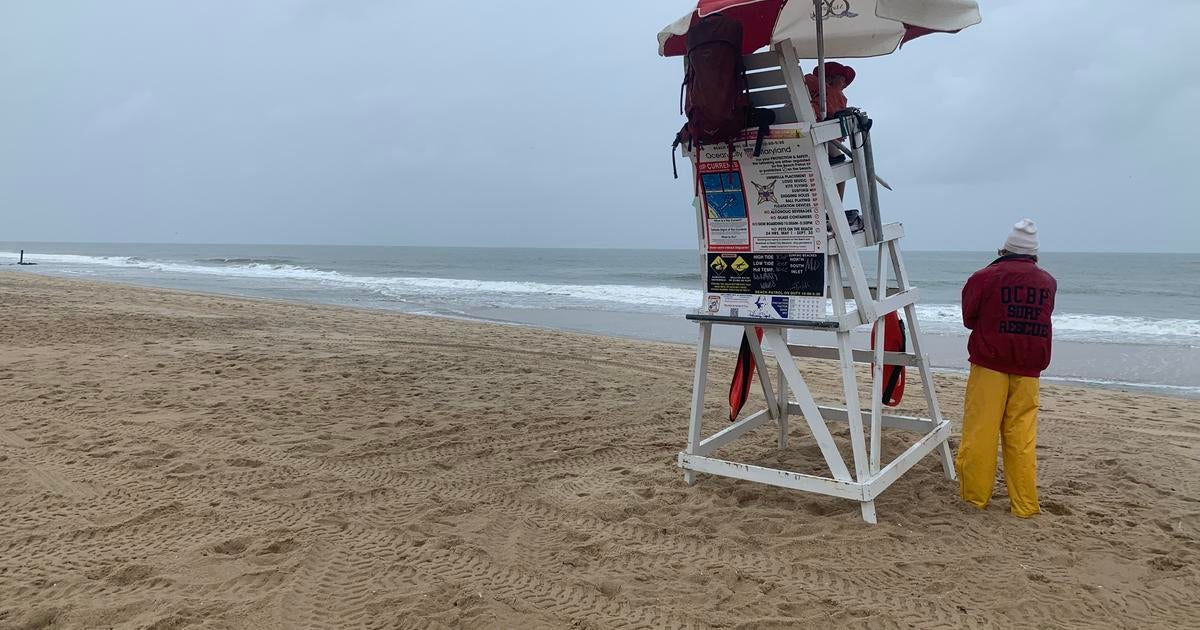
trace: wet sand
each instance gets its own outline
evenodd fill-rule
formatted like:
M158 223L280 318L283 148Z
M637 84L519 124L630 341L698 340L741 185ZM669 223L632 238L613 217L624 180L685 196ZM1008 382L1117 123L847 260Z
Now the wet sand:
M1149 393L1200 399L1200 348L1183 346L1095 343L1055 340L1053 362L1044 376L1053 381L1141 393ZM491 321L530 324L554 329L656 341L695 344L698 327L679 316L562 309L554 310L492 308L472 311L471 316ZM923 335L924 347L935 367L965 374L968 366L965 337L927 333ZM720 327L714 331L714 344L735 348L741 340L736 329ZM792 331L792 341L831 345L828 334ZM853 335L856 344L864 348L869 342L867 327Z

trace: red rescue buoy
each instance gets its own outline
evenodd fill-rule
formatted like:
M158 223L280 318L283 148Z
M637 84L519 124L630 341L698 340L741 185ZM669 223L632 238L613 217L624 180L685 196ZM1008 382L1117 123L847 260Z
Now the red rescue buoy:
M905 367L901 365L890 365L885 362L883 374L884 382L882 397L883 404L893 407L899 405L903 398L905 383ZM904 324L897 312L892 312L885 315L883 319L884 327L884 351L906 352L906 333ZM871 349L875 348L876 330L873 325L871 337Z
M748 335L743 334L738 356L736 360L734 373L729 390L730 422L734 422L737 418L749 395L755 369L755 365ZM755 327L755 333L760 343L764 332L761 327Z

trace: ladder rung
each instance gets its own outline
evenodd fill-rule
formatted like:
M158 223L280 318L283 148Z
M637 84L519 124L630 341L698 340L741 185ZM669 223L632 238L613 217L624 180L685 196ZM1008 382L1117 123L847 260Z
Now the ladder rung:
M904 231L902 223L890 223L883 226L883 236L880 240L881 243L898 239L904 237ZM866 237L864 232L858 232L852 235L856 249L860 249L866 247ZM834 255L838 254L838 249L836 241L833 235L828 235L827 251L830 255Z
M788 344L791 356L817 359L840 360L839 349L835 347L802 345L798 344ZM908 353L885 351L884 356L884 365L920 366L920 359L917 355ZM853 349L853 360L857 363L874 363L874 351L863 349Z
M763 327L780 327L819 330L838 330L839 322L835 320L791 320L724 316L696 314L687 314L685 319L705 323L729 324L738 325L753 325Z
M852 287L849 285L842 285L843 297L846 299L853 299L854 297ZM893 285L889 285L886 290L886 296L891 296L900 292L902 290L897 286ZM878 299L877 295L878 291L876 286L868 287L873 298ZM831 298L832 296L827 292L826 298Z

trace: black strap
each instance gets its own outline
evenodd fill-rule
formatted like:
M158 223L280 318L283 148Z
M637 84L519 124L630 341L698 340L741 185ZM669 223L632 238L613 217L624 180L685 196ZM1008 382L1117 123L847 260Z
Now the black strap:
M683 80L681 83L679 101L679 113L684 115L684 94L685 88L690 82L692 80L694 71L691 66L690 61L690 52L689 50L686 56L685 54L685 75Z
M758 123L757 137L753 154L756 158L760 155L764 138L769 132L770 126L775 120L775 110L760 108L753 108L753 116Z
M740 75L743 81L743 91L746 96L746 103L742 128L745 129L753 125L754 109L750 104L749 97L750 88L748 81L747 72L742 58L739 53L736 57ZM759 154L759 149L761 145L761 138L756 142L754 154L756 158Z
M863 142L866 144L873 122L862 109L854 107L847 107L835 113L833 116L839 119L842 126L843 133L847 133L848 129L846 119L850 118L854 118L857 124L858 128L862 133L864 138ZM854 146L851 141L851 148L856 149L861 147Z

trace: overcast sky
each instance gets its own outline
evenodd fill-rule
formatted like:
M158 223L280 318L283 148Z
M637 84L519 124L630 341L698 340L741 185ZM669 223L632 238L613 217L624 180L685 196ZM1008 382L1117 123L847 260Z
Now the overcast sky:
M656 31L695 5L687 0L604 2L425 2L377 0L116 0L94 1L0 0L0 241L25 240L687 248L695 245L689 180L672 178L668 142L682 121L677 112L681 61L656 57ZM998 246L1013 221L1027 215L1040 223L1044 250L1200 251L1200 194L1195 187L1200 104L1200 1L1026 0L982 3L983 23L955 35L931 35L890 56L851 62L859 74L847 97L873 115L877 169L897 190L880 192L885 219L905 222L910 249L989 249Z

